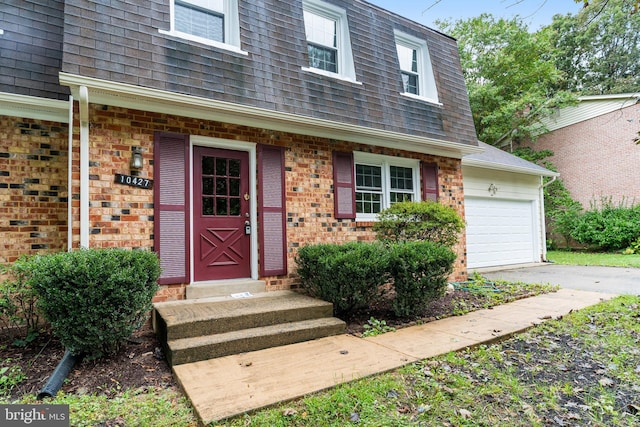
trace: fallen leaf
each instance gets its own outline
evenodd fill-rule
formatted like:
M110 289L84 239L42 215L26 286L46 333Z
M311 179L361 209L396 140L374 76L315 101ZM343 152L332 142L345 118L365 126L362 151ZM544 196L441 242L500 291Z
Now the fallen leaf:
M614 381L609 378L605 377L603 377L598 381L601 386L606 387L611 387L614 385Z
M297 411L295 409L291 408L287 408L283 410L282 414L285 416L293 416L297 415Z
M466 419L470 418L472 414L469 410L463 409L459 409L459 414L465 419Z
M640 414L640 403L638 404L629 404L627 407L628 410L630 414L636 415Z
M351 412L350 418L349 418L351 422L359 422L360 420L360 415L358 413L354 412L352 414Z

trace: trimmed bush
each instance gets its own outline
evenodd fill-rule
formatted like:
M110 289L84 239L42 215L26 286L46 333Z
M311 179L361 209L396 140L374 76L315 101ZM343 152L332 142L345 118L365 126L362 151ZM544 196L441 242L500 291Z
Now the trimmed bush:
M616 206L608 200L603 200L600 207L593 204L590 210L579 216L574 223L574 228L571 233L571 237L579 243L589 245L592 249L605 250L621 250L630 246L640 235L640 205L628 207L621 204Z
M380 296L380 286L386 283L388 279L387 270L387 251L384 245L378 242L370 243L353 242L340 245L334 244L326 244L308 245L300 248L296 258L298 267L297 272L301 280L301 287L311 295L333 303L335 315L343 315L368 306Z
M126 339L144 323L152 306L151 301L158 288L157 282L160 272L159 262L155 253L149 251L118 249L84 249L76 251L31 257L27 262L30 272L29 282L39 296L39 306L52 327L54 333L72 354L81 355L90 360L117 352Z
M453 208L431 201L422 202L403 202L394 204L377 215L379 221L374 225L373 230L378 234L378 238L383 241L425 240L453 247L458 241L460 232L464 229L464 222Z
M29 270L25 264L28 258L22 257L7 267L1 266L0 271L6 272L7 278L0 283L0 330L3 336L13 340L14 345L26 345L38 336L42 321L37 305L37 295L27 282L30 275Z
M392 302L393 313L401 318L420 314L431 301L443 296L447 285L447 278L452 271L456 255L449 247L431 242L425 241L407 241L390 245L389 264L389 273L393 280L394 289L396 294Z

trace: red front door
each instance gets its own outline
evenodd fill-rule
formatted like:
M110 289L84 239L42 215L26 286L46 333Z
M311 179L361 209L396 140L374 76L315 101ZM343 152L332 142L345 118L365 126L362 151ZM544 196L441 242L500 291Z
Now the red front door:
M194 281L200 281L251 277L250 248L250 237L245 230L249 220L249 153L236 151L203 147L194 147L194 186Z

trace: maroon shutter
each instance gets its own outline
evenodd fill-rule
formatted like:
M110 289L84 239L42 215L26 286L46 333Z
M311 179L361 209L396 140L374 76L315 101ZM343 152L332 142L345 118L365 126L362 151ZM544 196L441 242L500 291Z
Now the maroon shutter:
M356 219L355 189L354 164L353 153L338 152L334 151L333 154L334 202L335 218L340 219Z
M259 193L260 209L259 213L260 239L260 276L267 276L283 275L287 274L286 212L286 195L284 174L285 170L284 155L284 148L260 144L258 153L259 157Z
M159 284L171 284L188 283L189 279L189 194L187 177L189 176L188 135L161 133L156 133L154 149L154 241L155 249L159 256L162 270Z
M437 201L439 195L438 188L438 168L437 164L433 163L422 163L422 170L423 192L423 200Z

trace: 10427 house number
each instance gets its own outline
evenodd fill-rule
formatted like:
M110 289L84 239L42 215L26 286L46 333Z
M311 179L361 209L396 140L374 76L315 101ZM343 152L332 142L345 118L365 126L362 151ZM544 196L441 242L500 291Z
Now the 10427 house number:
M119 184L127 185L140 188L148 189L153 186L153 181L149 179L127 175L119 174L115 174L115 182Z

